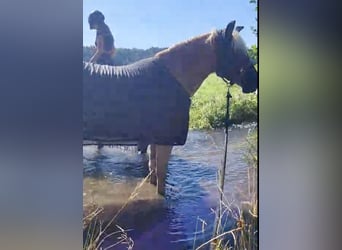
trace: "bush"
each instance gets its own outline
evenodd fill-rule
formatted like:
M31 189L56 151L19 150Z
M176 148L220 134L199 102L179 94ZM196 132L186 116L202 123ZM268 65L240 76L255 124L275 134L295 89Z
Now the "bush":
M205 80L202 85L192 98L192 103L190 111L190 128L195 129L214 129L223 127L225 123L227 84L224 82L214 74L210 74ZM233 97L230 100L230 116L231 122L238 124L244 122L250 122L257 121L257 99L255 94L243 94L240 87L235 85L231 87L230 91Z

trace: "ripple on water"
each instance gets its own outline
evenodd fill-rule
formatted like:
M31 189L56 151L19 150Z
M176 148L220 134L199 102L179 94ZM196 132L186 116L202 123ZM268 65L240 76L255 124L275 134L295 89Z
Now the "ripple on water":
M157 220L139 230L132 231L131 235L136 242L135 249L147 249L146 242L152 239L154 243L153 247L161 246L165 249L192 249L195 240L196 246L210 237L213 229L214 215L213 210L216 206L218 197L217 188L217 170L222 164L224 140L224 134L222 130L208 132L198 131L190 131L185 145L181 147L174 147L169 163L167 178L167 191L165 199L165 211L159 216ZM84 147L83 153L84 175L98 180L106 179L113 183L125 184L139 181L147 174L146 159L132 151L124 151L117 148L104 147L100 151L95 147ZM229 134L228 157L228 169L226 175L225 193L229 200L237 200L246 189L247 167L243 159L246 145L245 140L249 128L234 128Z

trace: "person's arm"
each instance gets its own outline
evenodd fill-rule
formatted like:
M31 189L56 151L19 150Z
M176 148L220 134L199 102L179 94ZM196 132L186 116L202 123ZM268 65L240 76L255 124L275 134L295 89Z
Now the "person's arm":
M97 45L95 54L94 54L90 60L91 63L96 62L100 56L104 53L104 43L103 38L102 36L98 36L96 42Z

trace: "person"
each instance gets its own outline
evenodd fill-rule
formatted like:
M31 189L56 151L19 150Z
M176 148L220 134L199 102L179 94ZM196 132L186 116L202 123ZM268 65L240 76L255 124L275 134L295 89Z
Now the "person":
M92 56L89 62L94 63L106 65L113 65L113 56L115 52L114 38L108 26L104 23L105 18L102 12L96 10L89 14L88 21L90 30L96 29L96 38L95 42L96 50L95 54ZM96 147L100 150L104 146L100 141Z
M114 38L108 26L104 23L105 17L100 11L96 10L89 14L88 20L89 26L91 30L94 29L96 30L96 38L95 42L96 50L95 54L91 57L90 62L100 64L109 65L113 65L113 56L115 52Z

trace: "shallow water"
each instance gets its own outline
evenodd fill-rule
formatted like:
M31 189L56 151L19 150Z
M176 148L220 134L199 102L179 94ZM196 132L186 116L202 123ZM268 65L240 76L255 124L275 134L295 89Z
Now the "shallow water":
M136 210L138 205L140 211L128 212L120 221L122 227L134 229L126 234L134 240L134 249L192 249L210 238L213 229L214 215L213 211L216 207L218 202L217 179L217 171L222 165L224 142L224 131L190 131L185 145L173 148L167 175L167 188L165 200L154 195L154 188L148 187L144 190L141 200L127 209ZM149 172L144 164L145 158L131 149L127 150L115 147L105 147L99 150L94 146L86 146L84 150L84 197L88 197L90 193L99 197L107 203L120 203L119 199L128 199L123 193L129 193ZM246 138L249 128L234 128L229 132L228 163L226 174L225 195L228 201L237 204L247 195L247 165L243 159L246 147ZM127 249L123 244L109 249ZM113 244L112 240L106 240L103 247ZM234 222L232 218L228 218L227 228Z

